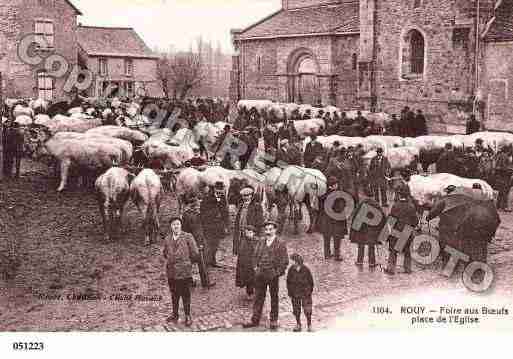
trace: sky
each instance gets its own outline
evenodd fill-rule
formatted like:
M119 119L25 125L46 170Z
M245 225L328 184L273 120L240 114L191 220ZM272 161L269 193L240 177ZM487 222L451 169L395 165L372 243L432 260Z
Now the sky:
M175 50L187 50L197 37L201 36L206 40L211 40L215 46L219 42L224 51L229 53L233 51L230 38L230 28L244 28L258 21L281 7L281 0L70 0L84 15L79 17L78 21L84 25L133 27L144 40L150 48L169 49L171 45Z

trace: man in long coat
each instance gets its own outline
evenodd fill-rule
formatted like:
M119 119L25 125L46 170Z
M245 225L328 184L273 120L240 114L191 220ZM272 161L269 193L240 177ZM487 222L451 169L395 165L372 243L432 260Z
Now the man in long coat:
M278 238L277 233L278 224L269 220L264 226L264 232L265 238L257 245L255 260L256 267L255 274L255 284L256 294L251 321L243 325L244 328L250 328L259 326L263 308L265 302L268 286L271 299L270 328L273 330L278 328L279 304L279 278L285 274L289 261L286 244Z
M428 134L428 130L427 126L426 119L422 111L421 109L417 110L417 113L414 120L415 128L415 137L422 136L424 136Z
M381 203L383 207L388 207L387 190L387 181L386 177L390 177L391 171L391 166L387 158L383 154L383 149L378 147L377 151L377 155L371 161L369 167L369 175L371 180L371 184L376 202L380 203L379 202L381 193Z
M304 155L304 164L306 168L311 168L311 166L314 161L318 156L323 154L324 153L324 149L321 143L317 141L317 137L316 135L312 135L311 137L311 141L306 145Z
M225 187L222 182L216 182L214 188L210 192L203 200L200 207L200 212L201 222L205 236L207 249L206 254L206 264L214 267L218 267L216 260L216 254L221 240L227 233L229 218L228 205L226 200Z
M493 182L495 182L495 188L499 193L497 203L497 208L507 211L510 211L508 202L509 194L511 187L512 178L513 170L513 165L510 157L510 153L509 149L504 147L499 152L496 157L495 162L496 162L495 169L495 178Z
M254 227L258 234L261 230L264 221L262 204L256 200L254 187L248 186L241 189L240 193L242 197L242 202L238 207L237 214L235 219L233 237L233 254L237 256L242 232L246 226L250 225Z
M182 217L182 227L183 231L192 234L195 241L200 252L200 257L203 257L198 263L201 284L203 288L209 288L215 286L215 282L211 282L209 279L207 268L206 268L204 255L205 241L204 231L200 217L200 205L196 195L189 193L184 196L184 209Z
M350 237L351 243L357 244L357 261L355 264L359 267L363 266L364 255L366 245L368 248L368 258L369 268L374 268L377 266L375 252L375 246L379 244L379 236L386 222L386 218L378 203L372 199L363 199L360 203L356 212L357 213L361 211L363 205L372 207L380 211L382 220L377 226L370 226L364 223L358 232L352 229L351 228Z
M326 260L334 257L336 261L342 261L340 251L341 241L347 234L347 214L345 213L346 205L343 198L337 198L333 203L329 203L331 196L338 191L338 179L335 177L329 177L327 182L328 190L324 195L319 198L320 204L320 213L318 221L318 224L323 237L324 245L324 256ZM334 256L331 251L331 241L332 237L334 244Z
M15 168L15 174L18 178L20 174L21 159L23 151L24 136L22 131L17 124L13 120L9 120L4 126L2 135L3 147L3 174L6 178L12 176L13 165Z
M444 150L436 163L436 169L438 173L445 173L454 174L458 166L455 152L451 143L447 143Z

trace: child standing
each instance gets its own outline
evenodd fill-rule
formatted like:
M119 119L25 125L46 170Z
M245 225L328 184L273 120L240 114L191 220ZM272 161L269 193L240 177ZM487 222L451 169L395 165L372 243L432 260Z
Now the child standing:
M293 312L295 316L297 324L293 331L298 332L302 331L301 320L301 311L302 307L307 320L308 331L312 331L311 323L312 311L312 295L314 284L311 272L307 266L303 264L303 259L299 254L295 253L289 258L295 263L288 269L287 280L287 284L288 294L291 299L293 308Z

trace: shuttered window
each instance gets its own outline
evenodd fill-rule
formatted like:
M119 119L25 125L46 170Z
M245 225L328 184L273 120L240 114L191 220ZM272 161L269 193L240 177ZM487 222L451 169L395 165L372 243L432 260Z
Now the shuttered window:
M35 20L35 27L34 34L36 38L35 41L38 43L37 48L43 50L50 50L54 48L54 25L52 21L48 20Z
M38 97L42 99L48 100L52 100L53 98L54 84L54 79L50 76L48 75L46 71L42 71L37 73L37 79Z

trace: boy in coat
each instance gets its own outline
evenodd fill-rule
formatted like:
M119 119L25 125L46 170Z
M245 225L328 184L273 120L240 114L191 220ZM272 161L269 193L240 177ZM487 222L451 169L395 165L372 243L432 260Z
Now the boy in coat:
M292 302L293 312L295 316L297 324L293 331L298 332L302 331L301 318L301 311L302 307L307 320L308 331L312 331L311 323L312 315L312 294L314 285L312 273L307 266L303 264L303 259L300 255L295 253L289 258L295 263L288 269L287 280L287 286L288 294Z
M240 243L236 269L236 286L240 288L246 288L246 293L249 298L254 294L254 282L255 272L254 268L255 262L255 255L256 248L259 242L259 239L256 235L256 231L255 227L251 225L247 225L244 230L244 234L240 239Z

